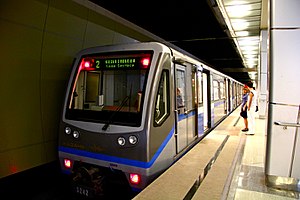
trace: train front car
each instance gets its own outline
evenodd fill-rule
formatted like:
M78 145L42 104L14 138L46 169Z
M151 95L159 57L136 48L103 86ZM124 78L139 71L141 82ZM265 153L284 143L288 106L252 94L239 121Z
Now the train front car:
M123 182L128 184L132 190L139 191L146 187L157 175L173 162L174 150L174 144L167 143L174 132L174 120L170 120L170 116L175 114L170 113L170 91L169 80L171 65L171 56L170 49L157 43L138 44L91 48L81 51L76 58L67 88L61 120L59 138L59 157L62 171L72 177L75 191L85 196L101 195L106 184L117 177L118 182ZM164 155L162 151L168 152L168 156Z

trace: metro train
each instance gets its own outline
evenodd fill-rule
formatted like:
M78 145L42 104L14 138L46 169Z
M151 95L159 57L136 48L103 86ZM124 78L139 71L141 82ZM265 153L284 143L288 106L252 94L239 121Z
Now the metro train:
M130 190L136 193L140 192L203 138L235 109L240 105L242 97L242 90L243 84L224 74L214 69L202 61L185 52L165 44L154 42L136 43L95 47L82 50L75 57L63 104L59 133L58 154L62 172L71 176L75 192L85 196L101 195L105 184L112 177L126 184Z

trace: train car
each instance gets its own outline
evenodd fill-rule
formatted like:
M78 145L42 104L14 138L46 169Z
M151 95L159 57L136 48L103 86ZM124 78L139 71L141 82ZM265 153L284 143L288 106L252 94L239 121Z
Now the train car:
M72 177L75 191L85 196L101 195L105 182L109 181L110 177L116 177L119 181L127 184L132 191L137 192L141 191L204 137L223 119L239 105L235 100L239 98L237 88L242 91L242 84L227 76L213 69L203 62L185 53L156 42L149 42L97 47L82 50L77 54L67 87L62 113L60 125L58 152L62 171Z

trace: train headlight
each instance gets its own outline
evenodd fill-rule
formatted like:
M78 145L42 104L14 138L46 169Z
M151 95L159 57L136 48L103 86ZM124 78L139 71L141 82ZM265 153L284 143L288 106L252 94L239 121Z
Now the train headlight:
M129 143L133 145L137 143L138 140L136 136L132 135L133 136L129 136Z
M125 144L125 138L121 137L119 137L118 140L118 144L122 146L126 145Z
M69 127L65 127L65 133L69 135L71 132L71 128Z
M78 131L75 130L73 133L73 137L75 138L79 138L79 134L80 135Z

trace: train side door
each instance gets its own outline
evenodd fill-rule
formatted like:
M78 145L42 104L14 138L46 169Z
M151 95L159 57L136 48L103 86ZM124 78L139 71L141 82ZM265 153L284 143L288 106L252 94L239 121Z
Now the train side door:
M197 135L198 130L197 125L197 118L198 114L197 105L197 92L196 79L197 79L196 75L197 71L196 70L196 66L192 65L188 65L187 82L187 86L188 84L187 91L187 99L185 115L186 114L188 118L187 130L188 136L188 144L192 143L196 138L198 134Z
M232 102L231 87L231 82L228 78L227 83L227 88L226 86L227 91L227 95L228 107L227 106L228 110L227 108L228 112L226 113L230 113L232 109Z
M209 112L210 108L209 103L210 105L209 97L209 93L208 95L209 90L208 81L208 74L206 73L202 73L202 83L203 99L202 97L203 105L203 124L204 128L203 131L205 131L210 127L209 124Z
M177 153L181 152L193 139L196 135L196 117L195 113L196 109L195 102L195 86L193 86L193 80L195 77L195 72L192 72L192 65L182 66L184 65L175 64L175 93L177 94L176 101L176 108L177 116L176 125L177 123L176 130L176 137Z
M228 86L227 80L225 77L224 79L225 87L224 85L225 89L224 87L225 99L225 114L228 114L229 112L229 108L228 110L229 106L228 94L227 90L228 92L227 84Z
M178 153L184 149L187 145L187 118L185 113L186 107L186 68L183 66L176 64L175 65L175 77L176 101L177 121L176 133L176 137L177 153Z
M202 70L198 70L197 75L197 85L198 83L197 90L198 99L197 97L198 109L198 114L197 118L198 128L198 137L200 137L207 131L208 127L209 116L207 115L209 114L208 109L208 101L209 103L208 96L208 82L207 73L206 73L202 71L206 71L203 68Z

